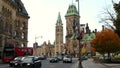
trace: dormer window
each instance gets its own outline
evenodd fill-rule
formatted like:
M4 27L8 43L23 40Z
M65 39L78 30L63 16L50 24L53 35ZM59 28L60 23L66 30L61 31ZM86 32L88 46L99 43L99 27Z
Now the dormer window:
M21 12L23 10L20 8L19 7L18 12Z

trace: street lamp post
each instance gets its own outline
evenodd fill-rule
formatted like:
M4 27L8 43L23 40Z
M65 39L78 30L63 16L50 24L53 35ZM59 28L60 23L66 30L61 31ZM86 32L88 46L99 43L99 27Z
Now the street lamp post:
M42 37L40 36L36 37L35 35L35 43L32 45L34 45L34 49L35 53L34 51L35 55L37 55L37 51L38 43L37 44L36 39L39 39L37 38Z
M79 52L79 67L77 68L83 68L82 65L81 52L81 46L82 48L80 41L81 41L80 32L80 17L77 23L78 23L77 28L78 28L78 32L77 36L78 34L77 38L79 42L79 50L78 48ZM79 4L79 0L75 0L78 2L78 16L80 16L79 9L80 8Z

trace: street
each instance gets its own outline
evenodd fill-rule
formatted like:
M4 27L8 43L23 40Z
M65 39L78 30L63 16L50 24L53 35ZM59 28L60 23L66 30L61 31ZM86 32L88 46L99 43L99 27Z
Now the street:
M60 61L57 63L51 63L48 61L42 61L42 68L73 68L73 65L78 61L74 60L73 61L72 63L64 63L61 61Z
M0 64L0 68L9 68L13 68L8 66L10 65L7 63L5 64Z
M60 61L57 63L50 63L49 60L42 60L42 68L77 68L78 64L77 66L78 61L75 59L74 58L72 63L64 63L61 61ZM91 59L86 60L82 61L82 64L83 68L119 68L120 64L106 64L96 63ZM0 68L12 68L14 67L9 67L9 64L5 63L7 64L0 64Z
M73 59L73 62L71 63L64 63L61 61L60 61L57 63L50 63L49 60L41 60L42 62L42 68L74 68L74 64L78 61ZM0 64L0 68L12 68L14 67L9 67L9 64L7 63L5 64Z

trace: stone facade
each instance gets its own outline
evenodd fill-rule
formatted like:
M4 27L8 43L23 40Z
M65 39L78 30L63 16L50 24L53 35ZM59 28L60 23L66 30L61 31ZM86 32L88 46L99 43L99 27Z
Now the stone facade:
M0 51L2 54L3 47L4 47L6 43L13 44L13 45L27 47L28 39L27 40L28 34L28 21L29 17L27 12L22 2L20 1L22 0L0 0Z
M56 25L55 32L55 51L56 55L58 55L62 54L62 50L63 40L63 26L61 18L60 13L59 13Z
M66 46L65 44L66 48L66 54L70 54L73 55L78 52L78 44L79 46L78 40L74 39L71 39L74 33L74 28L73 30L74 23L79 22L79 17L78 12L75 5L71 4L73 5L70 5L65 16L66 22Z
M33 56L34 55L38 55L36 56L45 55L48 57L56 55L55 54L55 46L49 42L48 43L44 42L43 43L41 46L37 46L34 50Z
M80 51L79 48L79 43L82 47L83 45L83 47L85 51L84 51L85 53L90 52L91 52L91 46L90 41L95 38L95 33L92 33L89 28L88 23L86 24L81 24L80 22L80 31L83 31L84 33L84 35L80 42L75 38L73 39L75 31L74 28L73 28L76 22L79 22L79 18L80 18L78 14L78 12L75 5L70 5L65 16L66 22L66 34L65 39L66 41L64 45L63 41L63 37L64 39L63 34L63 26L60 14L59 12L58 17L55 28L55 43L52 45L51 45L48 43L47 45L45 41L41 46L37 48L39 50L35 53L37 53L37 55L41 55L43 54L49 56L64 54L69 54L73 56L74 57L78 57Z

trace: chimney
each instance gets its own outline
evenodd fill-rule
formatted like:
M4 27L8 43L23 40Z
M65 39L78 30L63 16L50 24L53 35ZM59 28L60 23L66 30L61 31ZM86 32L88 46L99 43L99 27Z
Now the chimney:
M86 34L89 34L89 27L87 22L86 25Z
M89 34L88 32L89 36L91 34L91 30L89 28Z
M97 29L95 29L95 33L97 33Z
M105 28L103 24L102 26L102 30L106 29Z

